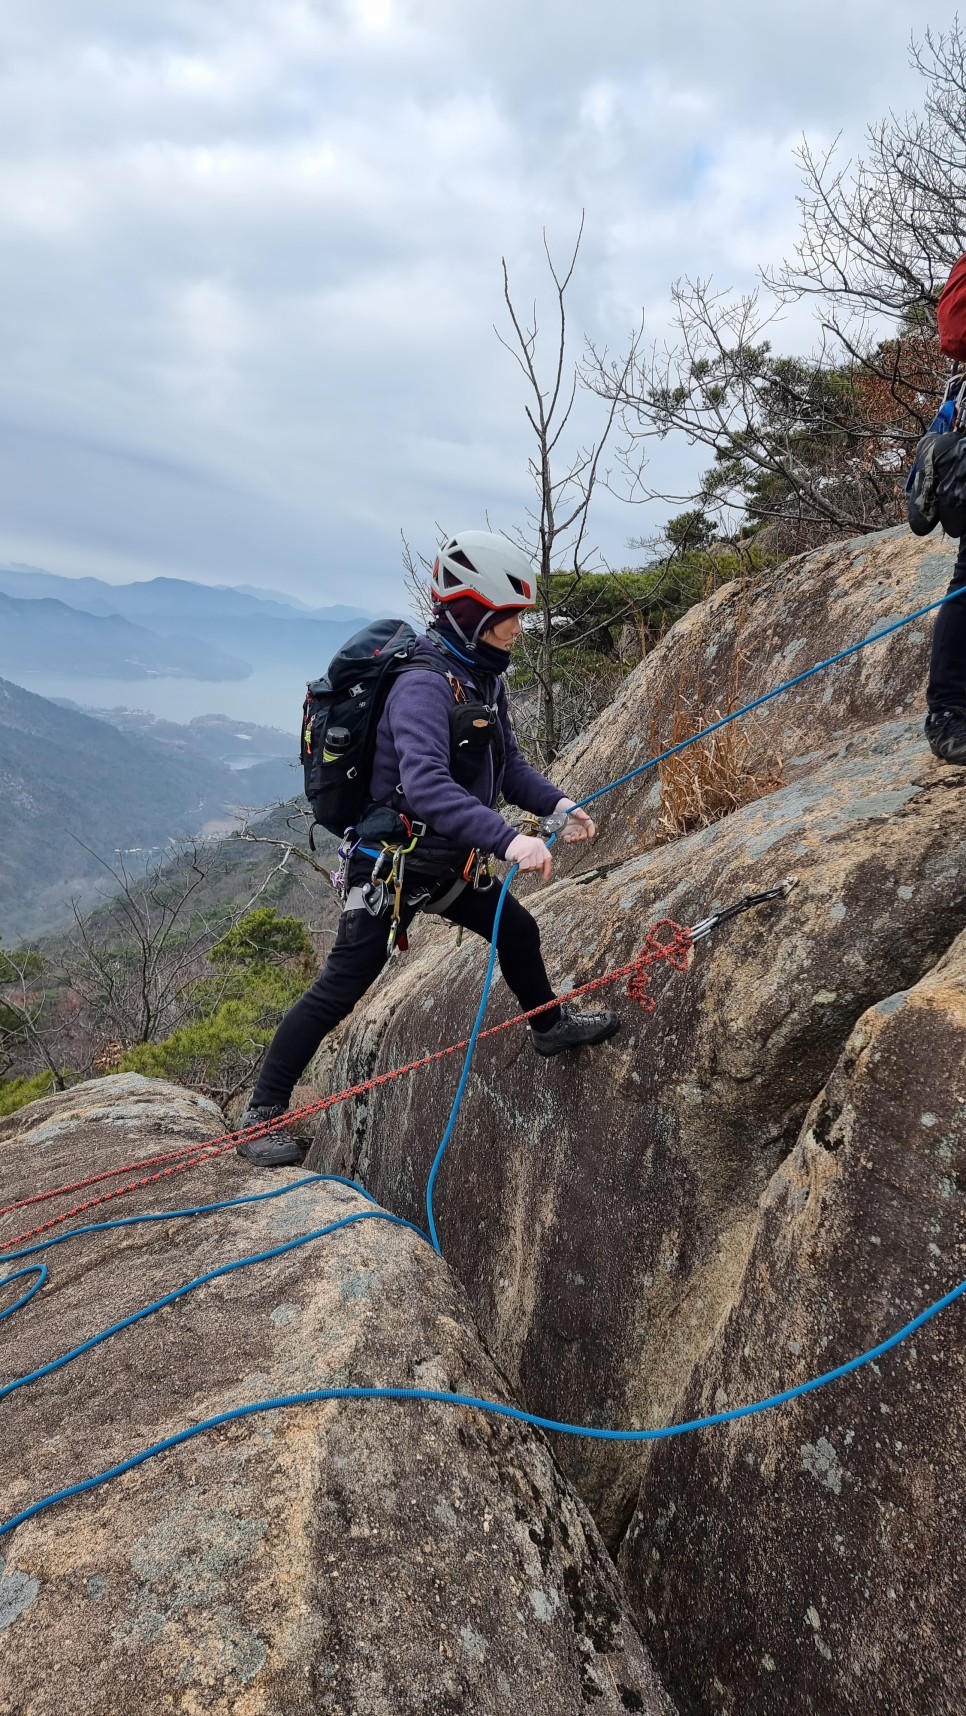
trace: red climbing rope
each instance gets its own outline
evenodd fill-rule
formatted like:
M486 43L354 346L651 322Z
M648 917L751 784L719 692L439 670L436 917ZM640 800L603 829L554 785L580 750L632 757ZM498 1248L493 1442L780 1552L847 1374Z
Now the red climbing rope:
M37 1226L0 1243L0 1252L19 1246L100 1205L235 1150L239 1143L258 1139L428 1067L468 1047L467 1038L409 1062L262 1124L182 1146L179 1150L138 1160L0 1207L0 1218L21 1208L76 1192L103 1181L162 1163L169 1164L153 1174L137 1178L75 1206ZM479 1040L494 1037L562 1003L582 997L626 977L628 997L650 1013L656 1002L648 992L651 966L662 960L678 971L686 970L692 943L691 932L670 919L662 919L651 928L639 954L632 960L536 1008L481 1031ZM659 937L662 929L670 932L666 941Z

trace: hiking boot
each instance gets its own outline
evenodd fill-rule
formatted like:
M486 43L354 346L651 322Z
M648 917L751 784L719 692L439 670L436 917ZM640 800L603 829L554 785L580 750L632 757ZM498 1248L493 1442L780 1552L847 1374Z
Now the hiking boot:
M548 1030L540 1032L530 1029L532 1046L539 1055L549 1056L584 1045L595 1044L613 1036L620 1028L620 1018L615 1012L607 1010L583 1012L563 1004L560 1021Z
M925 736L934 755L944 762L966 766L966 709L953 707L939 712L932 712L927 715L924 727Z
M263 1137L238 1144L235 1152L254 1166L265 1168L300 1165L307 1153L307 1146L283 1132L274 1132ZM235 1130L240 1131L272 1121L286 1113L286 1109L280 1105L256 1105L247 1107Z

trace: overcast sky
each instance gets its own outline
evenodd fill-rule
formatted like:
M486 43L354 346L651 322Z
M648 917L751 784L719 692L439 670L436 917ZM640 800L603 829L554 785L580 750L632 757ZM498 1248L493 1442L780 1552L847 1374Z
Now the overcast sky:
M794 144L802 137L859 144L864 123L919 101L920 81L908 66L908 0L380 0L0 0L0 561L119 580L164 574L285 589L307 600L390 604L399 574L399 530L428 550L440 525L513 529L525 516L528 444L520 380L491 330L501 315L501 254L523 301L546 298L540 228L563 256L586 207L588 226L572 306L575 330L618 345L643 307L649 336L661 336L671 281L690 272L740 287L789 248L796 228ZM626 538L655 531L662 515L601 503L596 534L611 563L626 563ZM956 6L935 0L918 19L942 30ZM690 470L686 449L664 448L665 469Z

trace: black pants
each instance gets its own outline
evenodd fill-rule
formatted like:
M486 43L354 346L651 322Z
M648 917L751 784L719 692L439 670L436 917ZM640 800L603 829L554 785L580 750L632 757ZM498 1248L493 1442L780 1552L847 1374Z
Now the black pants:
M253 1105L288 1105L292 1090L327 1034L350 1013L387 963L388 913L375 917L362 909L343 913L335 941L322 972L304 996L284 1015L264 1060L252 1099ZM501 972L524 1012L539 1007L554 999L540 950L540 932L535 920L511 893L507 895L501 916L497 947ZM467 886L442 916L454 924L461 925L490 941L500 888L495 886L480 893ZM549 1009L533 1026L548 1029L560 1019L559 1009Z
M949 592L962 592L938 610L934 628L927 693L927 706L931 712L940 712L951 707L966 710L966 538L960 545Z

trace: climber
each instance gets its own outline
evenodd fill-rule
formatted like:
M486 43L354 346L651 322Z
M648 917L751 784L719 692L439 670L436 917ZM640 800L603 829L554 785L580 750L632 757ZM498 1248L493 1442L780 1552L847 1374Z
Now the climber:
M389 958L387 935L403 944L407 927L418 910L430 911L490 941L500 891L486 868L489 854L549 880L553 856L540 834L517 831L495 808L501 794L537 819L569 812L561 838L567 842L591 840L597 832L590 816L524 760L514 735L503 677L521 627L520 615L536 605L536 577L529 558L504 537L468 530L448 540L435 562L432 578L433 621L415 644L411 667L393 681L376 732L370 790L372 805L344 866L344 908L334 944L321 974L284 1017L268 1050L239 1130L283 1116L295 1085L327 1034L346 1017L375 980ZM552 1003L555 997L541 956L539 928L530 913L510 893L506 894L496 943L501 972L524 1012ZM557 1005L530 1022L532 1048L543 1057L608 1039L620 1028L617 1014ZM393 893L380 866L379 836L389 815L420 832L405 867L405 892ZM259 1167L298 1164L306 1148L282 1131L238 1146L238 1154ZM453 714L456 707L468 707L475 751L466 762L454 755Z
M955 265L937 303L937 329L941 351L957 368L947 385L939 413L920 443L907 487L909 522L917 535L927 534L938 523L961 542L947 594L956 597L939 608L934 625L926 700L925 737L937 759L966 766L966 536L963 532L963 461L966 402L966 254ZM924 486L924 452L931 445L937 464L928 487ZM937 494L940 462L945 481Z
M925 722L925 734L933 755L947 763L966 765L966 535L961 540L948 593L957 597L938 609L934 625L926 699L928 711Z

